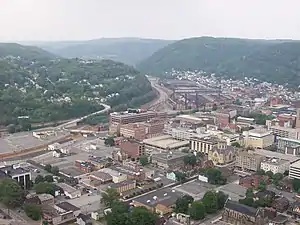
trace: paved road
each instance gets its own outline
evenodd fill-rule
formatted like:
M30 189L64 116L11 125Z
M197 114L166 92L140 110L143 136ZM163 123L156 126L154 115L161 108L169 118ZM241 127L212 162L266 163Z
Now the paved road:
M55 128L61 129L59 128L65 129L69 127L71 125L76 124L76 123L81 121L91 116L96 115L103 113L104 113L110 110L111 108L110 106L102 103L102 104L104 107L104 109L90 114L76 119L70 121L66 123L60 125Z

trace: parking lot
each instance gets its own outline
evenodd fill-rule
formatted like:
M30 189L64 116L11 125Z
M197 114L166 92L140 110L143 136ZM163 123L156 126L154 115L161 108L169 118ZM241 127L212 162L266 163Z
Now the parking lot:
M46 164L50 164L53 166L58 166L61 172L73 177L79 176L85 173L81 171L75 167L75 160L81 160L83 161L88 160L89 156L91 155L103 157L111 157L114 148L105 146L103 140L95 138L91 138L85 139L84 138L74 142L72 145L68 146L69 152L70 150L70 155L61 158L57 158L53 157L53 152L48 152L42 155L37 156L32 159L38 163L46 165ZM91 148L91 145L96 145L97 149Z

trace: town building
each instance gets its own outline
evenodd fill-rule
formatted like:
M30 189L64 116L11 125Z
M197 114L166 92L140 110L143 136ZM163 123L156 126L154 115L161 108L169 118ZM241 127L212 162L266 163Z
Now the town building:
M190 142L190 146L191 150L208 154L210 150L211 150L214 148L225 148L227 145L226 141L222 140L215 136L210 136L208 137L195 137L191 138Z
M300 218L300 202L298 201L293 202L292 205L291 203L287 212L288 214L293 216L294 219L299 220Z
M133 200L132 199L132 204L136 207L141 206L145 207L150 211L154 213L156 213L160 215L165 215L170 213L173 212L173 207L176 203L177 199L182 196L182 194L174 190L173 190L167 188L160 190L141 196L138 197Z
M75 162L75 166L80 170L86 173L89 173L93 171L94 169L94 164L92 164L92 163L88 161L76 160Z
M279 152L289 155L299 156L300 154L300 140L292 139L288 138L278 137L277 139L276 137L277 148Z
M109 125L110 123L109 131L110 133L114 133L119 134L120 132L120 128L122 124L127 124L131 123L144 122L151 120L153 118L159 118L163 119L167 118L167 113L165 112L161 112L147 111L143 112L140 110L131 110L131 112L125 111L127 112L114 112L110 114L110 118Z
M239 185L240 185L247 188L252 188L257 189L261 180L265 181L266 184L270 183L269 182L269 177L267 176L262 175L258 175L254 174L256 175L251 175L243 177L242 176L239 180Z
M296 123L295 127L298 128L300 128L300 108L297 108L296 122Z
M249 127L255 124L255 120L254 118L250 118L246 117L238 116L235 122L237 123L235 124L242 125L249 126Z
M168 170L171 170L181 168L183 165L184 167L184 157L188 154L180 152L176 152L176 153L171 152L169 153L163 153L155 154L151 156L152 160L152 164L159 167L160 168Z
M165 121L166 120L158 118L154 118L150 120L142 123L145 127L146 133L146 138L150 138L162 135L163 133Z
M113 181L111 180L113 179L111 175L107 173L100 171L96 171L92 172L89 176L89 179L92 181L99 181L99 185L102 184L108 183Z
M222 165L230 163L234 161L236 156L237 149L231 146L224 146L220 148L216 147L213 147L208 153L208 160L212 160L215 166L216 165Z
M236 167L237 167L243 170L254 171L258 171L256 170L260 169L261 162L263 161L264 157L256 154L253 153L255 152L249 151L240 151L236 157Z
M64 193L64 195L70 198L71 199L77 198L81 196L81 190L79 190L65 183L56 183L55 185L62 189Z
M80 213L77 217L76 220L76 224L81 225L92 225L93 223L90 216Z
M68 149L74 142L75 141L71 138L67 138L65 139L64 139L54 143L48 145L48 150L54 151L54 150L58 149L64 154L70 154L69 149Z
M128 177L127 174L124 174L112 169L108 168L104 168L100 170L98 171L100 171L108 174L112 176L112 181L115 183L117 183L127 180Z
M286 138L299 140L300 138L300 128L295 129L295 128L286 127L276 126L270 126L268 129L273 132L273 134L279 137L281 137Z
M274 136L271 131L270 131L263 129L252 129L254 130L244 131L243 134L245 137L245 145L246 147L261 148L265 148L270 146L274 144Z
M124 152L127 156L128 157L133 159L137 159L144 155L145 155L145 145L144 143L134 139L124 139L120 142L119 146L122 152Z
M296 161L290 164L289 173L289 178L292 179L300 179L300 160Z
M219 109L221 110L217 110L215 114L216 119L216 123L219 127L223 127L228 125L230 123L230 119L236 116L237 115L237 111L236 110L228 109Z
M289 170L290 162L287 160L275 158L265 158L261 163L261 167L259 168L265 171L265 172L270 171L274 173L272 174L281 173L283 174L284 172Z
M10 166L5 166L1 168L0 169L0 177L6 178L10 178L16 180L20 185L22 187L25 189L29 189L31 184L31 181L32 177L31 172L22 168L18 165L8 165Z
M147 154L151 154L152 152L171 151L180 150L189 146L189 141L183 141L177 140L168 135L161 135L163 136L158 136L153 138L147 139L146 138L143 142L145 145L145 150Z
M120 136L127 138L135 139L138 140L142 140L146 138L146 128L143 124L139 123L131 123L127 124L122 124L120 127Z
M288 211L289 204L289 200L287 198L283 197L277 197L279 198L275 198L272 204L272 208L273 208L277 211L281 213L284 213L287 209Z
M47 221L50 224L56 225L65 224L71 222L75 222L76 220L76 218L80 213L81 212L79 208L67 202L62 202L53 206L45 207L43 209L43 220Z
M254 225L264 225L266 221L267 223L265 216L264 217L264 212L262 208L255 208L251 207L229 200L225 203L224 210L222 216L222 220L226 222L227 223L233 224Z
M111 188L112 188L116 189L118 193L121 193L126 192L132 190L136 188L136 181L134 180L127 180L117 183L115 183L109 186Z

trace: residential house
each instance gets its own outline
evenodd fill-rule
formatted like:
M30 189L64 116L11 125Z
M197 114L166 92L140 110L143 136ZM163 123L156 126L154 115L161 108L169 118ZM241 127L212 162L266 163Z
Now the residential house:
M76 223L79 225L92 225L92 222L91 217L88 216L84 214L80 213L77 217L76 219Z
M288 209L289 205L289 200L287 198L283 197L277 197L279 198L275 198L272 204L272 208L273 208L277 211L281 213L285 212Z

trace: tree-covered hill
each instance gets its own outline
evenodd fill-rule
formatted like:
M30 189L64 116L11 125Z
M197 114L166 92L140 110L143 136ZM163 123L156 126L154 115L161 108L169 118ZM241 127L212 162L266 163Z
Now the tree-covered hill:
M35 45L36 45L54 54L64 57L68 58L72 58L99 59L109 59L122 62L130 65L134 65L144 59L148 57L161 48L173 42L174 41L155 39L126 38L101 38L103 39L98 39L86 41L55 42L41 43L29 43Z
M0 43L0 57L6 57L11 56L16 57L20 57L24 59L33 60L47 59L51 59L55 58L55 55L44 50L40 48L33 46L24 46L19 44L13 43Z
M208 73L216 73L217 76L224 76L238 78L251 77L255 77L262 80L280 83L284 83L293 81L293 84L300 85L300 42L294 41L274 40L270 41L264 40L255 40L226 38L201 37L182 40L169 45L156 52L147 59L142 62L136 67L143 71L154 74L161 74L172 69L181 70L202 70Z
M136 107L145 103L153 99L155 95L147 78L132 67L121 63L110 60L103 60L99 61L89 60L57 58L44 58L44 51L36 48L33 55L31 47L26 47L22 46L20 50L13 48L13 52L6 51L5 55L1 52L0 63L0 125L18 124L23 123L25 119L27 123L42 123L52 121L57 121L82 116L102 109L101 103L107 103L117 110L125 109L128 107ZM3 43L2 48L8 49ZM28 56L26 53L28 48Z

